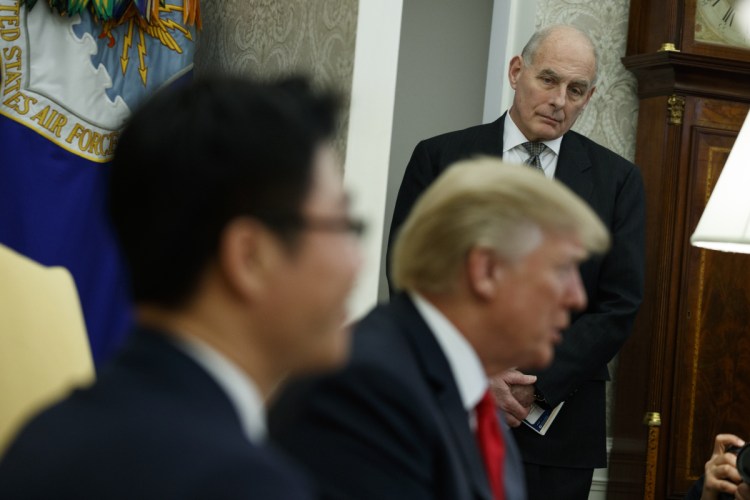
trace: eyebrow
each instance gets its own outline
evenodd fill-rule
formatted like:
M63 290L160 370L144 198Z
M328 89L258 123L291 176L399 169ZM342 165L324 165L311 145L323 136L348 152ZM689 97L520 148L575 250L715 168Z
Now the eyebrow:
M576 79L577 80L572 80L569 85L574 85L583 87L585 89L589 89L591 85L590 81L586 80Z
M547 76L552 78L558 81L562 79L560 75L559 75L554 71L550 69L546 68L539 71L538 76ZM569 85L580 86L587 90L591 84L588 80L576 79L571 81Z
M538 75L541 76L548 76L558 80L560 79L560 77L557 73L550 69L543 69L539 71Z

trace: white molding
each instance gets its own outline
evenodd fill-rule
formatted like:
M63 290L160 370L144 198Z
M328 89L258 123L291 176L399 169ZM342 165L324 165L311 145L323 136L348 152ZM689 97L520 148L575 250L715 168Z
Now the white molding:
M608 481L608 468L600 468L598 469L594 469L592 484L589 495L588 500L606 500ZM607 452L608 464L612 448L613 442L613 438L607 438Z
M352 212L366 220L368 231L362 242L364 264L349 302L349 318L357 319L377 303L379 278L391 142L403 0L359 0L357 30L344 181L353 198Z
M493 6L491 33L487 69L483 122L488 123L496 119L503 110L503 91L505 78L507 37L509 26L511 0L495 0Z
M484 112L483 119L485 123L493 121L512 104L513 90L507 80L507 69L513 56L520 54L523 47L535 30L535 25L537 6L537 0L495 0L493 6L493 17L489 53Z

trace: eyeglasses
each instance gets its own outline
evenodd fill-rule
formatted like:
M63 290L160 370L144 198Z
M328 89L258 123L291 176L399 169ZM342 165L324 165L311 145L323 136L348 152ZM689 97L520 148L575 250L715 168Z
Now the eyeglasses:
M366 230L366 225L364 221L348 217L340 218L317 218L299 219L298 226L299 230L317 231L339 233L348 233L358 237L363 236Z
M358 237L363 236L366 230L366 225L364 221L360 219L349 217L307 217L292 215L288 216L271 216L263 217L268 223L278 228L290 229L300 231L315 231L337 233L348 233Z

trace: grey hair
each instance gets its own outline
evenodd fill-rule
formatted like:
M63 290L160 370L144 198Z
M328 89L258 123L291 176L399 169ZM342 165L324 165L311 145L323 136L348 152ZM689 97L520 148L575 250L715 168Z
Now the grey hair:
M557 24L544 27L538 30L533 34L524 47L521 53L521 57L525 65L531 65L534 61L540 46L551 34L562 29L567 29L575 32L579 34L587 41L591 48L594 56L594 77L591 83L592 87L598 79L599 59L599 52L591 37L584 31L574 26Z

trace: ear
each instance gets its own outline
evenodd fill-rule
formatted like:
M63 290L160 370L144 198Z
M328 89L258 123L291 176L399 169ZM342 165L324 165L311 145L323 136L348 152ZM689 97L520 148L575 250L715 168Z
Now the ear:
M487 248L473 247L469 252L466 262L468 280L471 291L477 296L483 300L491 300L495 295L498 288L498 281L501 277L503 272L502 262L498 258L493 251Z
M516 90L517 83L524 65L523 60L520 55L515 55L511 60L509 66L508 75L508 79L512 88L512 89Z
M227 224L222 233L217 254L220 273L228 288L234 293L246 300L251 300L263 291L269 271L279 258L280 246L268 229L259 222L251 218L241 217L233 220Z

